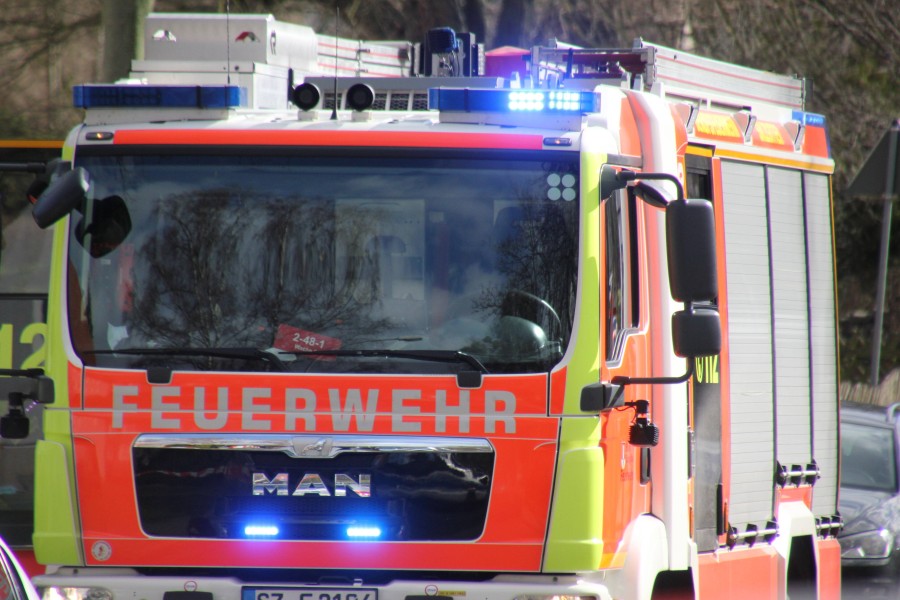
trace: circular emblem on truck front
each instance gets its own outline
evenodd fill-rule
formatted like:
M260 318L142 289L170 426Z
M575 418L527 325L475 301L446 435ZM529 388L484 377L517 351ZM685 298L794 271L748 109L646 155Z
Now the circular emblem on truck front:
M111 557L112 551L110 544L104 541L99 541L94 543L91 549L91 553L94 558L99 561L106 561Z

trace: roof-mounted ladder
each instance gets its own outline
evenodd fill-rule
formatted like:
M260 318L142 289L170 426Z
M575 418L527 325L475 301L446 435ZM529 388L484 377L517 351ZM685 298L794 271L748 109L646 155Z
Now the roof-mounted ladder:
M536 87L584 87L603 81L614 83L623 82L634 89L650 90L658 83L663 83L666 96L683 99L693 103L717 104L744 109L749 102L756 106L763 104L789 110L804 110L806 98L806 80L795 76L782 75L715 60L662 46L648 43L638 39L631 49L588 49L557 44L557 47L535 47L532 52L532 84Z

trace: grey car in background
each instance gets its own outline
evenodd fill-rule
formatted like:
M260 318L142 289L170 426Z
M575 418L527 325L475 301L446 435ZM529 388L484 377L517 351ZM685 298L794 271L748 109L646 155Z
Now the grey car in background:
M841 407L841 475L839 508L844 526L838 537L841 548L842 573L846 592L853 589L869 597L892 597L900 588L900 489L898 485L898 453L900 449L900 403L887 407L844 402ZM845 593L844 598L856 598Z

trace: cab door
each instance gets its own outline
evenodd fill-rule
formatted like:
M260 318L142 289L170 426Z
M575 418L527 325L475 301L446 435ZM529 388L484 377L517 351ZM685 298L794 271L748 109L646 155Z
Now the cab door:
M692 400L692 454L694 531L693 535L699 551L712 551L719 547L718 537L725 533L722 440L723 428L719 360L717 356L696 358L695 371L690 383ZM685 156L687 197L709 199L715 207L712 173L712 151L704 148L691 148ZM718 305L718 299L713 304Z

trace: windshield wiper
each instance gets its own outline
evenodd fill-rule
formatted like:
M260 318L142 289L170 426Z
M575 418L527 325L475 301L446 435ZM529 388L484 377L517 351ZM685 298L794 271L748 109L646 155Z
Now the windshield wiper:
M300 351L293 353L297 356L308 355L316 355L346 357L380 357L399 358L446 363L458 362L467 364L475 370L457 372L457 379L460 387L480 387L482 374L489 374L489 370L474 356L463 351L445 350L423 350L363 349L339 350L318 349Z
M449 350L403 350L381 349L331 350L322 349L301 351L290 353L296 356L311 355L350 357L380 357L401 358L445 363L462 362L475 370L457 372L457 380L460 387L479 387L481 383L481 376L490 372L475 356L465 352ZM126 348L114 350L103 350L85 351L84 354L103 355L128 355L172 357L185 356L217 357L267 361L274 365L278 371L285 372L291 371L275 353L251 347L221 347L201 348L187 347L185 348ZM148 372L148 380L152 383L167 383L171 376L171 369L164 367L149 367Z
M261 360L272 364L279 372L288 372L289 370L282 360L276 355L267 351L251 347L210 347L206 348L194 347L182 347L180 348L130 348L103 350L90 350L84 351L85 354L102 355L129 355L175 357L181 356L196 357L231 358L250 360Z
M347 357L381 357L402 358L447 363L459 362L467 364L482 374L489 374L488 369L474 356L463 351L445 350L412 350L406 349L402 350L386 349L359 349L341 350L316 349L293 352L295 356L310 355L317 355Z

